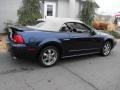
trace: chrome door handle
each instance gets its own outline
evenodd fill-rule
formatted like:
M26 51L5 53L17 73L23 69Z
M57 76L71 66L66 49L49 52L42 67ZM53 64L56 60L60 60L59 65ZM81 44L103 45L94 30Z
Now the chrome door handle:
M69 39L62 39L65 41L71 40Z
M72 37L75 38L80 38L76 36L77 37Z

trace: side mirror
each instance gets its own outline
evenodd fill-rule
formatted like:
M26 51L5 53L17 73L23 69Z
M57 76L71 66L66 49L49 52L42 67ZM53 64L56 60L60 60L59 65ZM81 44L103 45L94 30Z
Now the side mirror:
M91 30L90 33L92 36L97 34L96 33L94 30L93 30Z

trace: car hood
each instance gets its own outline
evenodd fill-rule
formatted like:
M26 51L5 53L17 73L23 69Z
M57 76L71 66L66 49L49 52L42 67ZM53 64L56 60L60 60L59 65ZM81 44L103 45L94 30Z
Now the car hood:
M102 31L95 30L95 33L96 31L97 35L101 35L106 36L112 38L113 38L115 37Z

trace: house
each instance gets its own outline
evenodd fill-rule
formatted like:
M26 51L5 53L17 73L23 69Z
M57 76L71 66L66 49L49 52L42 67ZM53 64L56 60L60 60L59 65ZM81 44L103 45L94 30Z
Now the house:
M112 15L106 15L97 14L95 15L95 19L96 19L109 22L113 22L114 18Z
M43 0L41 4L43 8L42 9L43 15L45 18L50 17L62 17L73 18L78 19L82 8L82 6L85 1L81 0L83 1L79 0ZM94 2L96 8L100 7Z
M79 18L82 6L82 3L86 2L82 0L40 0L41 8L41 10L39 11L41 11L44 18L57 17L62 17L73 18L77 19ZM5 26L5 24L4 23L8 21L16 22L18 18L17 15L17 11L22 4L22 0L0 0L0 33L4 31L3 30ZM100 7L94 2L96 6L96 8Z

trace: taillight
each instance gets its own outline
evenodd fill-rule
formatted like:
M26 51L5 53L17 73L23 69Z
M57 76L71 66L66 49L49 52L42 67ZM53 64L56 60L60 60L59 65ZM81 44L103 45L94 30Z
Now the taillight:
M23 37L21 35L15 34L13 37L13 41L17 44L23 44L24 42Z

